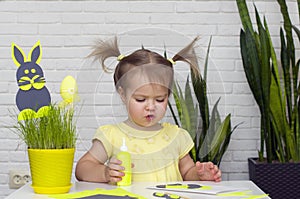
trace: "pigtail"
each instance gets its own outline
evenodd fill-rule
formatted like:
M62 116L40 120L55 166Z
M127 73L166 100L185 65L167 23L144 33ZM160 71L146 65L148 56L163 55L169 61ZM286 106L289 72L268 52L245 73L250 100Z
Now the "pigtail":
M177 61L183 61L189 64L191 69L193 73L197 78L200 74L200 70L199 69L197 56L194 49L196 41L198 41L200 37L198 35L192 42L176 54L171 60L175 62L174 63Z
M121 54L118 45L117 37L114 37L114 39L109 39L111 40L104 41L100 39L98 41L97 40L95 45L94 45L92 53L87 56L90 57L94 57L95 60L99 60L100 64L101 62L102 67L105 72L112 72L104 63L107 58L114 57L118 58Z

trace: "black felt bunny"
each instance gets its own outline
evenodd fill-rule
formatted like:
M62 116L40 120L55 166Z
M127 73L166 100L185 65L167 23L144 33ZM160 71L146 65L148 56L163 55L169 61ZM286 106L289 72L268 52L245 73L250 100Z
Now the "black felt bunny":
M19 118L22 113L26 112L26 113L34 111L37 114L34 116L38 116L40 112L44 112L44 108L46 110L51 102L50 94L48 90L45 85L45 79L43 71L39 64L41 58L42 52L39 40L32 48L27 59L24 53L20 47L13 43L12 46L12 57L15 63L18 67L16 74L17 83L19 88L16 97L16 102L17 106L20 111ZM39 115L43 115L43 113Z

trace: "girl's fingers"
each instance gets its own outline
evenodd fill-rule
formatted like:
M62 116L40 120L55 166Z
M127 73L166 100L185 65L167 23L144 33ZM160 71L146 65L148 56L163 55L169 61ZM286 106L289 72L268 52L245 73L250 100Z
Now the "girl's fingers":
M221 181L221 172L217 165L215 165L211 162L201 163L198 161L197 163L196 161L196 166L197 172L201 180L213 180L217 182Z
M199 160L197 163L196 161L196 166L198 174L201 175L204 171L204 167L205 169L204 163L200 163Z
M112 157L107 165L111 170L115 170L119 171L120 170L124 170L124 166L123 168L121 165L122 162L120 160L113 158Z
M115 158L111 158L109 162L107 163L106 164L107 168L108 166L108 170L109 182L116 182L120 181L125 174L123 174L125 173L121 171L124 170L124 167L119 164L123 163L119 160Z
M116 164L120 165L122 162L119 160L115 158L111 158L109 162L111 164Z
M117 182L122 180L122 178L120 177L124 176L124 173L123 172L113 171L115 170L110 170L109 175L110 173L110 182Z

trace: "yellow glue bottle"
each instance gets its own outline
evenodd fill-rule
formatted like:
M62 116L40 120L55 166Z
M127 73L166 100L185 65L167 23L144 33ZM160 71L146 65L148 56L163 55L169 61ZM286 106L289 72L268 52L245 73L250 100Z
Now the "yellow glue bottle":
M121 148L120 146L120 151L117 155L117 159L121 160L122 162L121 166L122 166L126 169L123 172L126 174L123 176L121 181L117 182L117 185L122 186L126 186L131 185L131 156L129 152L125 142L125 138L123 138L123 142Z

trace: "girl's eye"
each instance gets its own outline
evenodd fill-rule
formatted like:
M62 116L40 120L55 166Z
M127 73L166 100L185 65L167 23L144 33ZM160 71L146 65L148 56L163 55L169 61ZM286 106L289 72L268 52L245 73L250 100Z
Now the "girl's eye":
M144 102L146 100L144 99L135 99L137 103L138 102Z
M161 103L165 101L165 98L161 99L156 99L157 102Z

